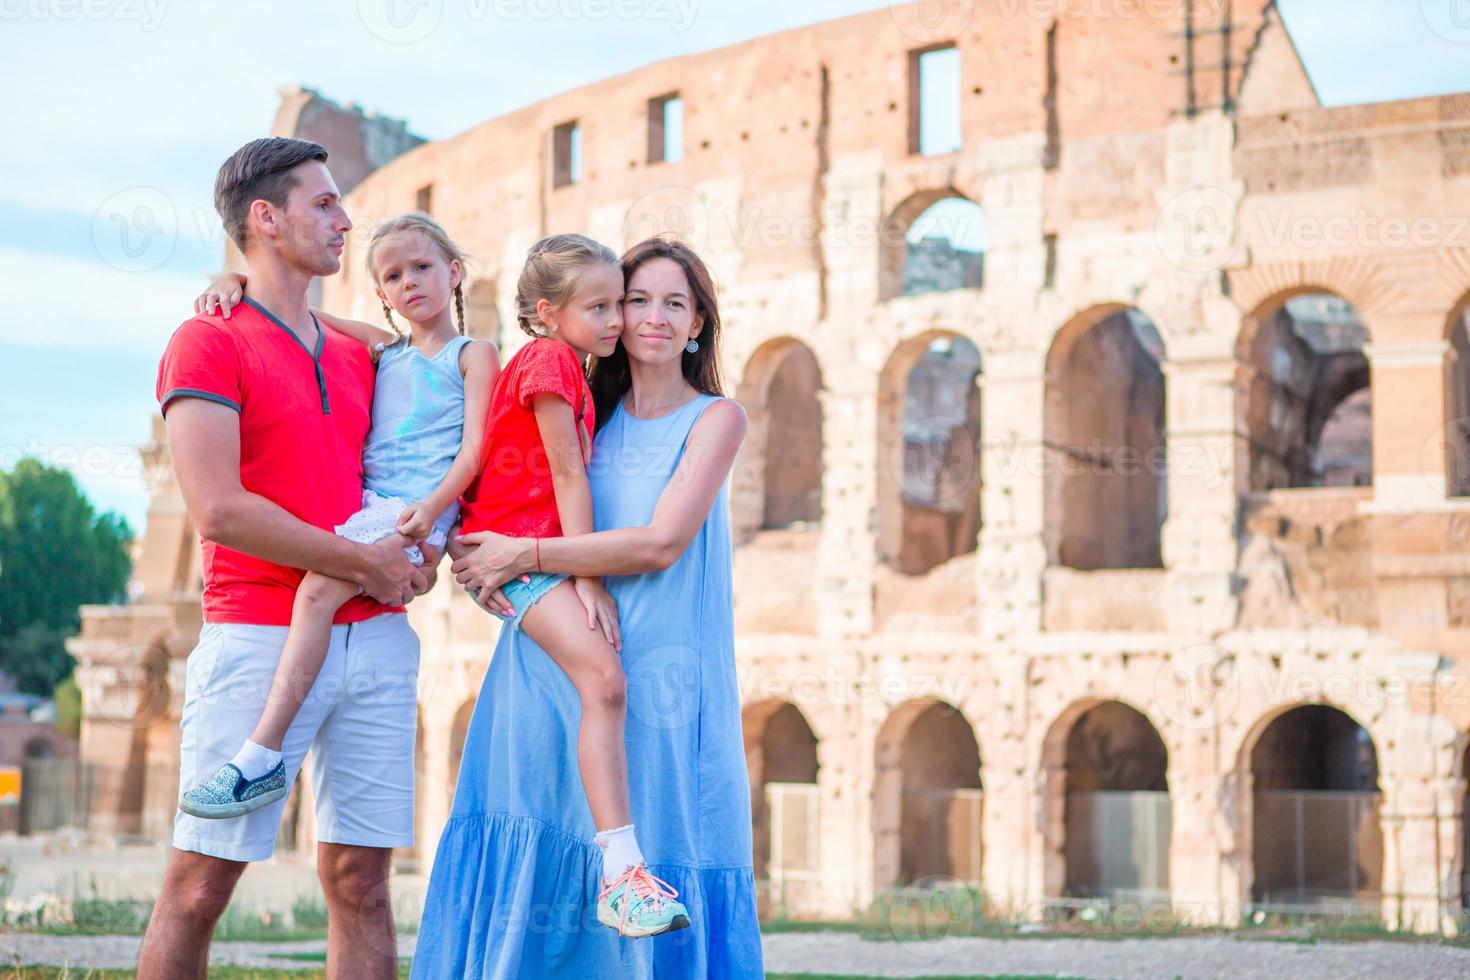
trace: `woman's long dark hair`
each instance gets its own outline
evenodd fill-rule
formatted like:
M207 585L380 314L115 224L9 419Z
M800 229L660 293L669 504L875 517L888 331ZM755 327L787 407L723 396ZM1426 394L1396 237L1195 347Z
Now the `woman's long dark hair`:
M626 286L641 265L655 259L668 258L681 266L690 285L696 321L703 314L703 328L698 338L699 350L694 353L682 352L682 371L686 380L700 392L721 397L724 393L718 365L720 322L716 292L712 277L706 265L690 247L675 239L654 237L635 245L626 252L621 261ZM620 341L614 352L606 358L593 358L589 367L589 385L594 397L596 425L599 430L610 418L619 402L631 387L631 373L625 348Z

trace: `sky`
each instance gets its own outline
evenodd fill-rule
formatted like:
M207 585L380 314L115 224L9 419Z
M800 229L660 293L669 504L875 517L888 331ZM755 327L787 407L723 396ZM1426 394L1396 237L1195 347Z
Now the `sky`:
M0 470L27 454L71 469L98 509L118 511L140 529L148 501L136 448L148 440L157 356L221 257L224 238L211 205L212 178L220 162L241 144L266 132L278 103L277 86L300 83L339 101L407 120L414 133L440 139L541 98L653 62L844 15L889 7L880 0L331 0L254 0L248 6L163 0L0 0L0 76L7 99L8 131L0 149L0 417ZM1280 0L1284 15L1320 95L1328 105L1470 90L1470 0ZM1002 0L1014 4L1130 5L1161 0ZM946 0L967 11L975 0Z

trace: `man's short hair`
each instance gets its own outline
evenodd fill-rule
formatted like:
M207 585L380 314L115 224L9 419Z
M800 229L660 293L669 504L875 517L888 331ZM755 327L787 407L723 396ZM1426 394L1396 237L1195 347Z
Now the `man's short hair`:
M243 252L245 246L248 212L252 201L264 199L276 207L284 207L290 191L299 182L292 171L302 163L315 160L325 163L329 155L324 147L312 141L285 137L270 137L251 141L234 152L219 168L214 189L215 206L228 235Z

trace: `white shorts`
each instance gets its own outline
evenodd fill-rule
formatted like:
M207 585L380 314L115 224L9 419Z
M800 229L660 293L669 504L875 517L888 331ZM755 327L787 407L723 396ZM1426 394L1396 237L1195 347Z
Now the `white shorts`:
M338 535L359 543L370 545L396 532L399 516L411 503L397 498L383 496L365 487L362 494L362 507L343 524L334 528ZM449 531L458 517L460 507L457 500L437 518L425 542L443 553ZM417 567L423 564L423 556L418 546L410 546L404 549L411 563Z
M294 782L309 749L319 842L385 848L412 845L419 642L404 613L389 613L355 624L333 626L328 654L319 675L285 737L282 747L288 785ZM244 624L204 624L198 644L187 659L180 758L180 788L197 785L230 759L252 732L265 706L288 627ZM269 859L286 803L285 799L236 819L206 820L177 812L173 832L173 847L233 861L256 861Z

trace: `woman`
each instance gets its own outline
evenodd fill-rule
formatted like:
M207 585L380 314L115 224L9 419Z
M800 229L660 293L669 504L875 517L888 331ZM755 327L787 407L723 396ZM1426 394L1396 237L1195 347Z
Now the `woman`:
M645 940L623 939L593 921L602 864L576 766L579 699L567 677L522 632L503 631L467 735L454 805L436 856L412 974L417 977L763 978L752 861L750 807L735 668L726 481L747 426L739 403L722 398L718 369L719 315L711 277L699 257L680 243L653 238L625 254L624 334L614 355L595 362L590 379L599 429L589 470L597 533L536 541L483 533L461 539L475 548L454 562L456 578L493 605L499 585L535 569L601 577L618 604L627 695L626 741L632 809L650 871L675 891L689 910L690 927Z

